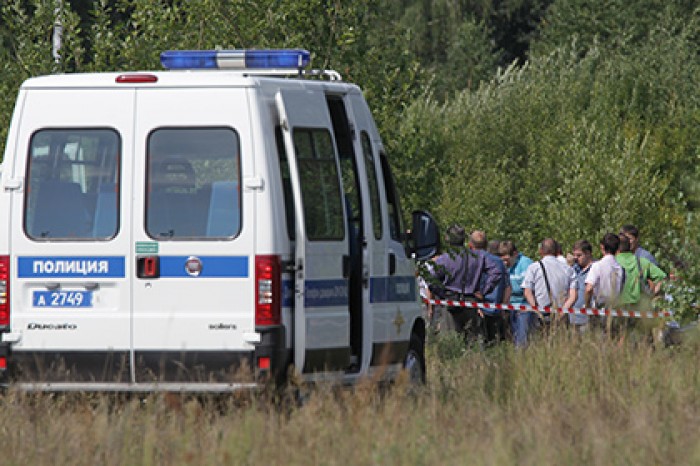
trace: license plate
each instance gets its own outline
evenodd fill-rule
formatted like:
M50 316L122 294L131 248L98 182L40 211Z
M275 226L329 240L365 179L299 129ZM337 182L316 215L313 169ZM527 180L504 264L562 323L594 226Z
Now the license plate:
M88 307L92 307L92 291L34 291L33 296L33 306L36 307L63 308Z

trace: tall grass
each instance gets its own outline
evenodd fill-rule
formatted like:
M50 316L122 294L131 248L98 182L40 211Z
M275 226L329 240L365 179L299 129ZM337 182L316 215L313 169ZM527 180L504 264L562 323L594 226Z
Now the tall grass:
M596 336L575 339L563 336L537 342L524 352L507 345L484 351L462 351L456 338L444 337L428 347L429 385L420 394L409 395L401 381L386 393L368 381L352 390L316 387L302 406L273 403L261 397L246 401L155 395L143 399L96 395L60 396L7 393L0 400L0 439L2 443L2 464L109 464L514 464L697 464L700 460L700 406L698 402L700 342L687 340L680 348L658 349L639 344L611 342Z

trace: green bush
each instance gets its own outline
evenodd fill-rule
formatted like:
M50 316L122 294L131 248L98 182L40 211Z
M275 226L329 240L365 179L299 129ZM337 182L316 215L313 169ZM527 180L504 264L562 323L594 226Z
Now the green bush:
M491 237L513 239L529 256L536 256L536 244L546 236L556 237L568 250L575 240L586 238L595 245L606 231L616 232L622 224L634 223L643 231L642 244L658 256L664 269L670 271L682 249L698 244L695 210L698 200L697 164L700 142L700 126L696 125L700 108L695 82L700 66L694 42L696 25L691 21L683 31L659 28L649 32L649 44L624 52L592 47L582 56L576 42L534 58L524 66L512 66L501 71L491 82L475 91L465 91L442 107L430 100L417 102L406 110L399 133L407 135L396 148L408 160L420 158L429 161L413 173L402 169L402 185L408 188L407 203L413 209L422 201L436 211L444 226L457 221L469 229L484 228ZM693 261L686 261L686 267L695 268ZM693 281L696 273L686 273Z

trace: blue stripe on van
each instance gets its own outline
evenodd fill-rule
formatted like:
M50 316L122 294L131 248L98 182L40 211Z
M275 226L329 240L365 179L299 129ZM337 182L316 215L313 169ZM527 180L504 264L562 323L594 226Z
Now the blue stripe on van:
M417 300L417 293L416 278L413 276L389 276L387 277L372 277L370 280L370 302L374 303L397 302L409 302Z
M295 304L295 299L294 292L295 294L294 284L293 280L283 280L282 283L282 304L281 302L282 307L289 307L293 308Z
M348 282L344 279L336 280L320 280L306 281L305 288L305 307L322 307L348 305L349 301L348 296ZM295 304L295 289L293 280L282 280L282 307L289 307L294 308Z
M186 272L185 265L187 261L191 256L159 256L160 266L160 278L245 278L249 276L248 256L195 256L202 262L202 268L200 274L195 277L190 275Z
M310 280L305 282L305 295L304 299L305 307L314 307L347 306L349 302L348 289L348 281L345 279L335 279L331 280Z
M18 257L18 278L83 278L87 277L96 278L125 278L125 257L96 256L44 257L35 256L31 257Z
M374 303L397 302L412 302L418 300L416 280L413 276L372 277L370 281L370 301ZM323 280L321 281L307 281L306 288L305 304L309 307L348 305L348 289L347 280ZM294 307L294 280L282 280L282 307Z

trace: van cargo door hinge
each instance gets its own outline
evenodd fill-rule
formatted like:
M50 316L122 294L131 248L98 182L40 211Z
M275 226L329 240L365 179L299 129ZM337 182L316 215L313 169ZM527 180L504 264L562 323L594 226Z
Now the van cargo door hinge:
M258 191L262 191L264 187L264 182L263 178L259 177L248 177L243 179L243 183L246 190Z
M15 178L11 179L7 179L4 186L5 190L6 191L10 191L21 190L23 185L23 179L21 178Z

